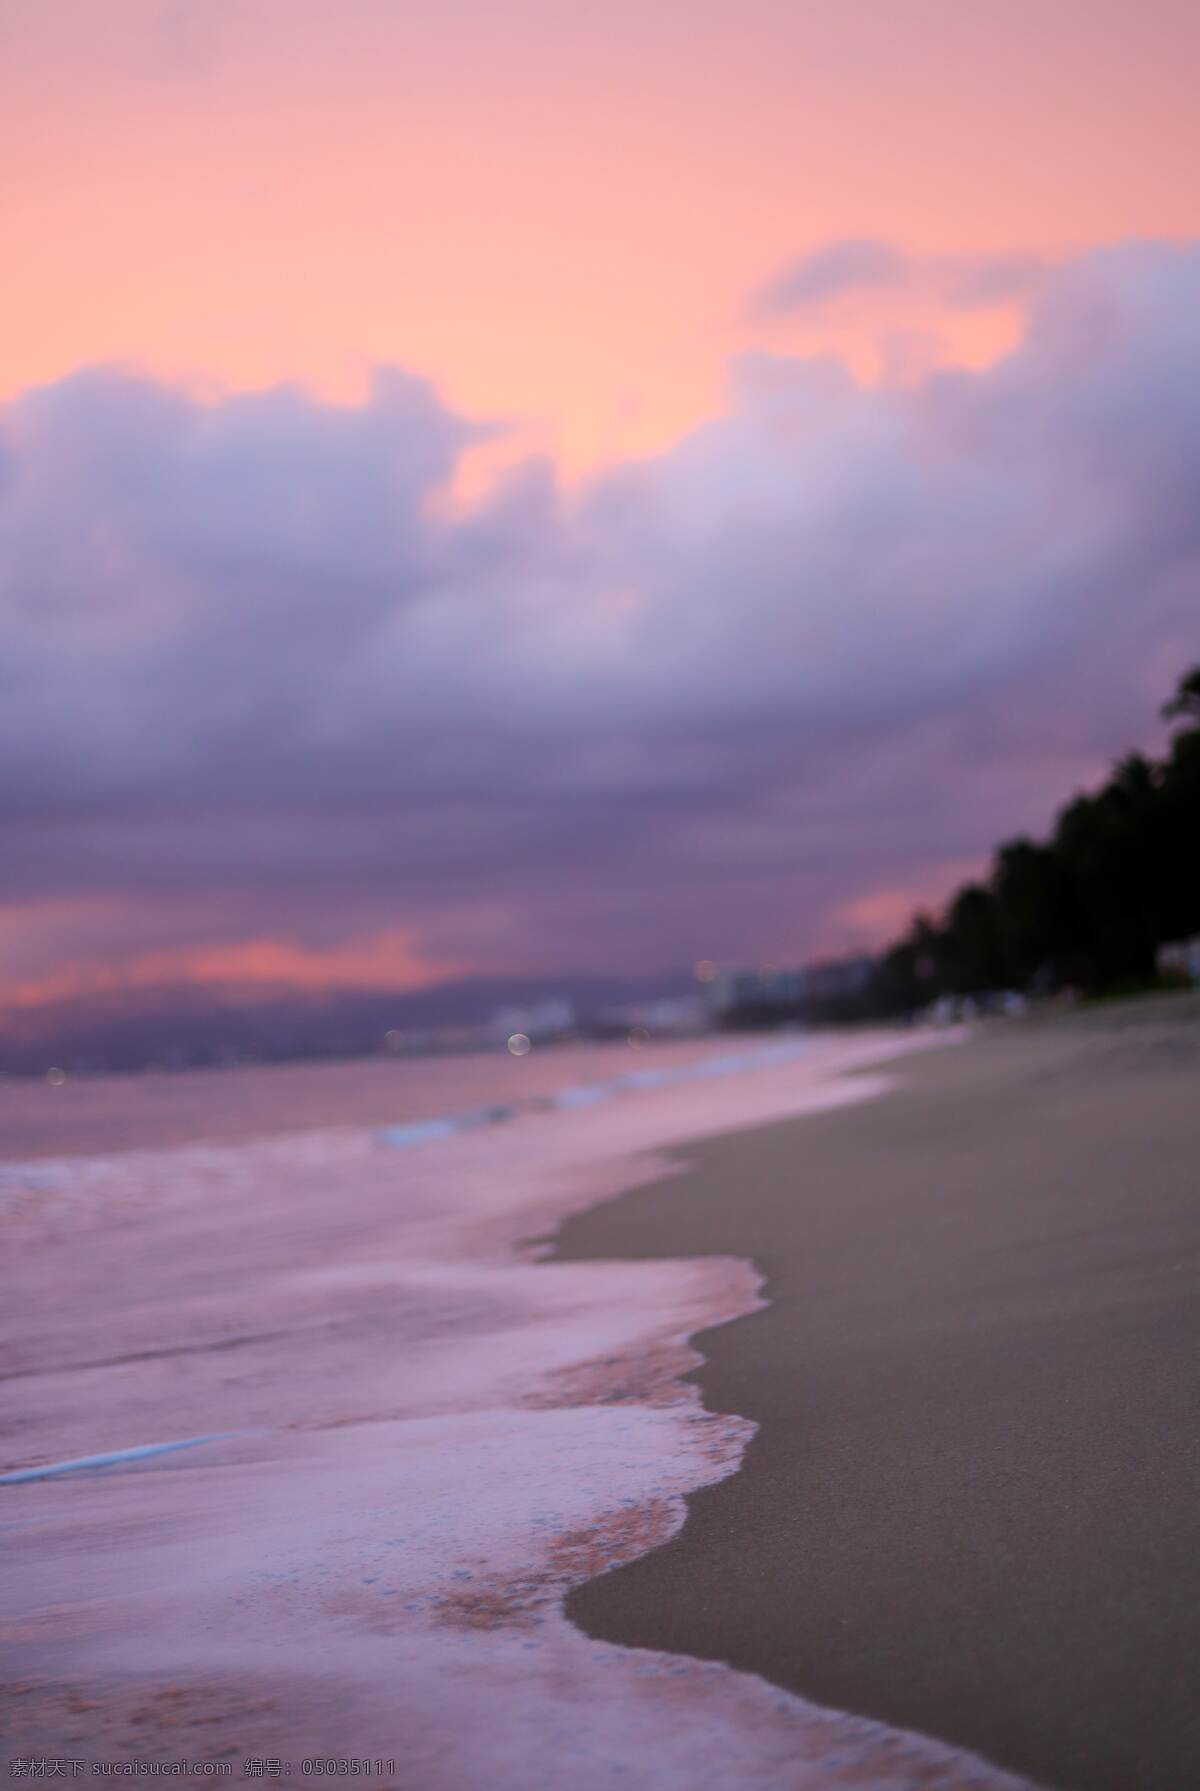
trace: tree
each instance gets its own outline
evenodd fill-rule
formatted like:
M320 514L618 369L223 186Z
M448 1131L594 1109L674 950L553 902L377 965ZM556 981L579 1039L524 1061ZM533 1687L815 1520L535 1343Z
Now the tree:
M1010 987L1048 990L1069 980L1072 943L1070 917L1072 905L1063 868L1051 847L1020 837L1000 847L996 855L991 881L997 909L997 921L1004 964L1004 983Z
M945 978L952 993L974 995L1002 987L1005 981L1005 967L996 900L991 891L978 883L962 887L951 902L943 931L942 955L945 966Z
M1174 696L1162 707L1161 714L1165 720L1185 719L1194 724L1200 723L1200 665L1196 665L1182 676Z
M1058 815L1051 838L1043 843L1019 837L999 848L987 884L967 884L952 897L940 924L918 915L907 934L882 957L873 994L883 1011L911 1011L943 993L975 994L1008 986L1044 991L1074 983L1095 993L1122 983L1152 981L1159 945L1200 932L1200 878L1195 844L1200 837L1200 664L1184 674L1163 715L1184 725L1175 731L1167 757L1158 763L1135 751L1118 761L1101 789L1074 797Z

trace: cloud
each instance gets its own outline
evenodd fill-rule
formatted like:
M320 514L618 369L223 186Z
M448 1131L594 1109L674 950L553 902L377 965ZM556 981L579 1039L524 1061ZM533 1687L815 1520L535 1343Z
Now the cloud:
M1054 264L1041 256L1025 252L972 256L916 256L885 240L867 237L837 239L787 262L752 293L746 312L750 322L768 323L822 309L852 295L918 293L950 309L969 310L1026 301L1034 296L1054 271Z
M942 284L947 302L952 306L967 309L1028 300L1042 288L1055 270L1055 263L1044 257L1027 252L991 256L935 258L925 264L933 275Z
M839 238L787 263L758 290L751 302L751 315L761 319L782 317L838 297L850 291L894 286L906 281L912 263L895 245L874 237Z
M0 414L0 970L14 986L124 964L241 961L370 964L370 940L403 938L406 976L443 962L489 970L638 969L759 952L775 961L870 938L906 889L923 891L1010 832L1043 824L1056 803L1149 728L1158 703L1200 642L1200 251L1133 244L1079 259L1041 283L1019 349L984 372L937 372L912 389L863 388L837 363L755 354L735 363L725 410L658 458L622 466L570 493L543 462L522 464L468 509L441 501L460 456L482 433L419 379L385 369L362 405L338 407L293 388L204 399L129 371L96 368L20 396Z

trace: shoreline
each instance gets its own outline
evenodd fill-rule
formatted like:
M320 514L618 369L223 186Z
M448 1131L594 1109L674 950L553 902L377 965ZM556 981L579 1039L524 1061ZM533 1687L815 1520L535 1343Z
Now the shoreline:
M700 1084L691 1075L629 1099L539 1114L394 1150L353 1130L34 1163L7 1224L26 1261L25 1303L8 1311L15 1481L0 1488L3 1520L20 1545L3 1591L10 1733L18 1755L153 1759L252 1757L394 1757L428 1791L600 1788L625 1773L662 1791L807 1791L869 1784L873 1791L1016 1791L1017 1781L950 1746L806 1702L725 1665L595 1643L565 1616L564 1593L667 1541L685 1520L684 1494L737 1472L752 1424L704 1409L694 1382L697 1333L760 1304L756 1274L742 1259L560 1265L546 1255L545 1230L640 1180L670 1172L669 1149L687 1134L868 1102L888 1085L894 1059L944 1041L875 1038L815 1041L811 1056ZM38 1463L74 1471L29 1476Z
M734 1255L764 1276L766 1301L758 1311L692 1337L705 1362L692 1373L708 1408L749 1418L758 1428L737 1474L687 1496L687 1523L665 1546L569 1593L567 1615L599 1640L729 1662L799 1696L946 1741L1058 1791L1171 1791L1200 1778L1200 1715L1187 1662L1200 1653L1200 1561L1194 1371L1200 1348L1195 1292L1200 1028L1192 1002L1076 1015L987 1032L965 1050L904 1062L900 1086L863 1106L711 1137L671 1151L677 1173L566 1219L551 1254L560 1263Z

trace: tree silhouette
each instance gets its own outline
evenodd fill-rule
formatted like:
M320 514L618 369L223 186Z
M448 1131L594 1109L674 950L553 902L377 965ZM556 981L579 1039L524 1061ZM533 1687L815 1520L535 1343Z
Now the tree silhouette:
M1200 722L1200 665L1196 665L1181 678L1176 693L1163 707L1161 712L1164 719L1186 718L1194 722Z
M952 896L939 922L917 915L908 933L881 956L873 990L874 1005L881 1012L911 1012L940 995L976 996L1007 988L1046 994L1071 985L1090 993L1153 980L1158 946L1200 932L1200 871L1196 843L1200 836L1200 665L1186 672L1162 713L1165 719L1185 724L1174 732L1167 756L1159 763L1135 751L1119 761L1100 790L1075 796L1060 812L1047 842L1016 838L998 848L987 882L964 885Z

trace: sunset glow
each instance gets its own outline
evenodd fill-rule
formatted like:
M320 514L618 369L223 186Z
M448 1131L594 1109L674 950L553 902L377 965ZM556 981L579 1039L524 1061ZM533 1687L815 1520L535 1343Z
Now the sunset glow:
M1180 396L1198 369L1200 171L1194 93L1200 18L1189 0L1022 0L985 8L956 0L584 6L454 0L434 14L378 0L115 0L44 0L5 8L0 28L6 269L0 300L0 588L15 695L2 729L9 783L0 958L7 1004L175 979L411 988L470 973L647 970L748 954L780 961L877 942L1003 833L1041 825L1064 789L1140 737L1196 637L1194 509L1181 472L1199 426Z
M563 7L532 0L501 9L471 0L440 9L438 27L391 0L359 0L338 10L336 31L321 0L120 0L112 7L51 0L6 11L4 61L6 269L0 388L13 392L90 362L120 360L194 383L244 387L300 378L331 397L360 395L368 366L393 360L424 374L468 414L517 420L579 465L659 449L721 401L723 361L763 335L793 351L838 350L872 373L888 337L934 334L947 356L976 365L1013 339L1012 312L949 316L934 292L881 293L765 333L745 325L745 294L793 257L845 236L877 236L917 257L1059 255L1126 236L1187 237L1200 214L1194 116L1195 9L1187 4L1015 4L985 9L939 0L830 4Z

